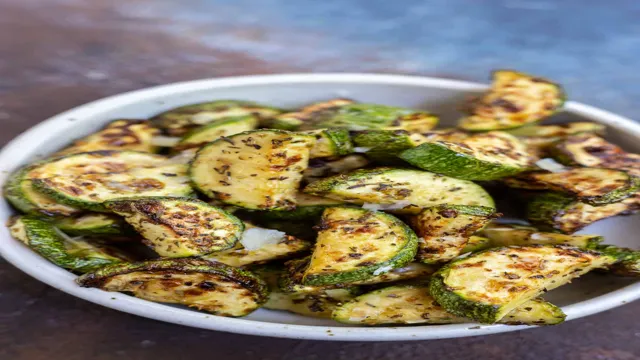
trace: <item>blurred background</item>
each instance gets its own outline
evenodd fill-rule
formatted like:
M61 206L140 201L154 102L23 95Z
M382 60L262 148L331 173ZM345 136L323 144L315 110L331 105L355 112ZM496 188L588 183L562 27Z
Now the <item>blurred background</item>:
M37 122L71 107L115 93L177 81L233 75L295 72L368 72L414 74L487 82L491 69L512 68L551 78L565 86L571 100L584 102L634 118L640 109L640 1L636 0L241 0L0 0L0 145ZM364 359L379 358L410 359L424 356L472 359L640 359L640 330L634 322L640 307L638 303L552 328L486 337L434 342L384 344L328 343L265 339L190 329L143 319L99 307L71 297L29 278L0 259L0 359L77 359L146 358L163 359L216 354L218 359Z

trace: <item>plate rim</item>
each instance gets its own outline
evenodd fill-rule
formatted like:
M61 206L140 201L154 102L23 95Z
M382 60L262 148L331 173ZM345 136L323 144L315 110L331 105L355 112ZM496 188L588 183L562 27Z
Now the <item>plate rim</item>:
M165 322L205 329L242 334L284 338L343 341L384 341L441 339L483 335L535 328L531 326L461 324L419 326L361 327L344 327L320 325L302 325L275 323L237 318L226 318L152 302L117 293L109 293L94 289L81 288L74 283L75 275L50 263L11 238L5 226L0 234L0 254L5 260L32 277L46 284L73 296L116 310ZM6 169L4 164L13 164L11 157L33 139L46 139L47 134L70 118L81 118L122 106L176 93L214 88L259 85L298 83L328 83L408 85L469 91L483 91L488 85L465 81L422 76L358 73L294 73L290 74L256 75L213 78L173 83L126 92L103 98L73 108L53 116L28 129L7 143L0 152L0 162L2 169L0 176L0 185L4 185L11 169ZM562 307L570 320L608 310L640 298L640 281L597 297ZM568 100L563 108L565 112L577 114L583 117L629 133L633 137L640 139L640 124L630 119L596 107ZM0 209L0 214L4 219L11 212L5 202Z

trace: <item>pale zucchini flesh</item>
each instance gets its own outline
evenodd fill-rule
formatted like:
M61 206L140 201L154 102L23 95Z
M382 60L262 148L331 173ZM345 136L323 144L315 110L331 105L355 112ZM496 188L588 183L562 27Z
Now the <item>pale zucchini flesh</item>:
M124 199L106 203L107 208L115 213L124 217L144 238L143 242L161 256L166 257L178 257L199 256L228 249L234 246L241 236L244 229L244 225L241 220L221 209L217 208L199 200L187 198L150 198Z
M350 154L354 148L348 131L344 129L319 129L317 130L313 130L302 132L315 137L316 141L312 148L310 150L310 158L338 157Z
M236 243L234 247L230 249L213 253L202 257L203 259L222 263L236 267L241 267L253 265L257 265L272 261L290 258L302 254L306 253L312 248L312 243L308 241L302 240L290 235L286 235L277 243L271 243L265 244L258 249L250 250L245 249L240 242Z
M565 234L546 232L542 232L536 229L519 228L506 225L491 225L484 228L481 233L490 240L486 247L518 246L539 245L561 245L572 246L585 249L595 249L603 240L603 236L593 235L585 235Z
M466 244L462 249L461 254L472 252L476 252L491 247L491 241L488 237L473 235L469 237L469 239Z
M275 116L268 121L268 127L282 130L295 131L299 129L310 129L315 128L315 124L323 118L337 111L340 107L354 103L354 100L340 98L336 98L321 102L314 103L303 107L297 111L285 113Z
M411 261L416 254L417 246L417 237L411 229L398 219L385 213L373 212L358 208L332 207L324 211L319 229L318 238L310 260L301 282L306 285L328 285L365 280L403 266Z
M291 209L295 208L295 196L302 178L302 171L307 168L309 157L309 150L313 146L314 138L310 136L278 130L254 130L219 139L200 149L190 167L190 174L194 185L207 196L229 204L255 210Z
M468 131L485 131L511 129L537 122L553 114L563 105L565 97L564 92L560 86L545 79L509 70L500 70L493 73L491 89L472 103L469 109L469 116L460 120L459 127Z
M469 181L452 178L424 171L398 168L377 168L359 170L346 174L334 176L311 183L303 191L315 195L358 204L370 203L375 204L393 204L399 202L408 204L393 212L414 214L419 213L421 209L443 204L481 206L494 208L495 206L492 198L482 187Z
M161 259L149 261L108 266L82 276L76 280L80 286L99 288L106 291L127 292L137 297L151 301L181 304L217 315L233 317L246 316L267 301L268 289L264 281L250 272L218 263L195 259Z
M424 143L414 148L402 152L399 157L411 164L422 169L461 179L472 180L493 180L516 174L525 171L530 165L530 158L525 145L513 136L502 132L489 132L472 136L459 143L441 141Z
M59 218L54 221L54 225L59 229L69 235L78 236L123 236L136 234L135 232L121 217L109 214L99 213L90 213L72 217Z
M425 209L420 213L411 217L409 222L419 238L416 260L427 264L447 262L463 253L464 249L472 235L489 223L495 212L493 208L470 206L461 206L441 205L439 206Z
M563 246L532 245L523 247L505 247L486 250L452 262L442 268L434 274L430 283L430 293L440 305L453 314L468 317L483 323L495 323L527 301L537 297L543 293L565 284L577 277L594 269L607 267L618 261L615 257L598 252Z
M149 121L143 120L134 120L122 119L111 122L103 129L82 139L77 140L70 146L57 153L57 155L66 155L87 152L105 150L122 150L146 152L153 153L158 151L159 147L154 144L153 138L160 135L160 131L152 125Z
M352 154L336 159L318 158L310 159L308 166L303 172L303 181L309 183L320 179L326 177L349 172L366 166L371 162L366 157L361 155Z
M201 147L210 142L218 139L224 136L230 136L239 133L255 129L259 124L259 120L256 116L250 115L237 117L225 118L192 130L183 136L179 142L171 150L178 152L190 149Z
M545 138L555 140L563 138L572 135L587 133L601 134L605 132L606 126L602 124L591 122L569 122L571 123L543 125L529 125L506 131L514 136L523 137L528 137Z

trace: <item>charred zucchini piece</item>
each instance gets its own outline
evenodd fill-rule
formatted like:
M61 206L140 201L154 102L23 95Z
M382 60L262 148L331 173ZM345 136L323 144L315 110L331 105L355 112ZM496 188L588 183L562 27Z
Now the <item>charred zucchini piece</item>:
M331 176L348 172L367 166L369 164L369 160L365 156L352 154L338 159L319 159L321 158L310 159L308 166L303 172L303 178L307 183L315 181L325 177Z
M170 136L183 136L194 129L212 122L219 121L226 118L253 115L257 117L261 120L267 119L281 113L283 110L249 101L229 100L219 100L210 102L189 105L175 108L154 116L151 120L154 124L162 129Z
M135 234L135 231L120 217L108 214L98 213L91 213L78 216L58 219L54 220L54 225L68 235L81 236L117 236Z
M549 290L556 288L567 283L572 279L582 275L594 269L607 267L618 261L615 257L603 253L563 246L534 245L523 247L505 247L486 250L452 262L439 270L434 274L430 283L430 293L440 305L453 314L468 317L483 323L496 323L517 307Z
M530 165L530 158L525 145L513 136L503 132L489 132L489 133L474 135L459 143L441 141L424 143L417 147L402 152L399 157L411 164L422 169L466 180L493 180L516 174L526 170Z
M344 202L332 199L319 197L303 193L297 193L295 197L296 199L296 208L293 210L276 210L261 212L260 213L261 218L268 220L288 220L319 219L326 208L336 206L345 206Z
M482 236L478 236L472 235L474 236L470 236L466 244L462 249L461 254L472 252L476 252L491 247L491 241L489 238Z
M403 266L411 261L416 254L417 244L417 238L411 229L395 217L384 213L367 211L359 208L332 207L326 209L323 214L317 241L307 268L304 273L302 282L306 285L329 285L361 281Z
M586 249L595 249L603 241L603 237L596 235L573 235L545 232L541 232L536 229L530 229L510 226L505 224L488 226L480 232L490 240L489 247L513 246L514 245L520 246L537 245L563 245L576 247Z
M129 292L137 297L152 301L185 305L220 316L238 317L248 315L267 301L268 289L264 281L250 272L223 264L197 259L162 259L137 263L121 264L104 267L94 272L83 275L76 280L80 286L99 288L106 291Z
M51 160L37 167L29 172L28 177L32 178L34 187L39 191L62 203L92 211L105 212L104 202L134 196L138 197L159 196L189 196L193 193L186 175L187 169L186 165L168 162L166 157L147 153L128 151L98 151L69 155Z
M435 127L439 121L438 117L425 111L375 104L349 104L338 108L337 110L330 113L323 114L313 128L339 128L351 130L381 129L398 130L405 130L411 132L420 132L427 131Z
M451 314L437 304L429 292L428 285L395 285L361 295L337 308L332 314L333 319L341 323L367 325L412 324L445 324L469 322L469 319ZM563 322L566 316L559 307L540 299L534 299L526 302L513 310L499 322L515 325L553 325Z
M220 137L233 135L239 133L252 130L258 127L259 123L258 117L250 115L243 116L224 118L194 129L185 134L177 144L173 148L174 151L180 152L188 149L199 148L212 141L219 139Z
M547 230L569 234L573 233L594 222L599 220L618 215L628 215L640 210L640 200L637 194L622 201L600 206L593 206L579 201L572 197L565 194L554 192L547 192L534 197L527 207L527 217L530 222L543 230Z
M470 131L485 131L511 129L537 122L555 113L563 104L565 100L565 94L560 86L548 80L522 73L509 70L500 70L493 73L491 89L473 103L470 108L469 115L460 121L459 128Z
M599 136L592 134L580 134L567 137L564 141L557 143L551 150L552 156L558 161L566 165L575 166L594 167L616 169L627 171L634 176L640 176L640 155L626 152L618 146L608 142Z
M395 212L417 214L424 208L444 204L495 207L493 200L487 192L480 186L469 181L456 179L424 171L408 169L381 167L380 168L359 170L346 174L329 177L310 184L303 190L306 193L359 204L369 203L378 204L408 203L405 207L400 206Z
M4 188L4 195L8 202L20 211L33 215L60 216L69 216L80 213L80 209L57 202L54 198L41 193L35 190L33 186L33 178L29 175L31 170L36 168L38 164L33 164L22 168L11 174Z
M541 189L562 192L575 197L580 201L591 205L598 206L618 202L633 195L640 189L640 178L631 175L621 170L598 168L575 168L560 172L534 172L522 174L516 177L516 182L505 182L510 187L519 187Z
M338 98L308 105L294 112L289 112L275 116L268 121L268 127L276 129L295 131L302 128L313 129L315 123L321 119L337 111L340 107L354 103L354 100Z
M30 248L55 265L72 271L82 273L92 271L107 265L128 261L128 257L114 249L86 239L70 238L49 222L30 216L12 218L8 225L12 236L24 243Z
M571 135L586 133L598 134L602 134L606 131L606 126L602 124L591 122L572 122L571 123L544 125L531 125L520 127L515 129L507 130L507 132L515 136L522 137L529 137L544 138L552 140L558 140Z
M70 146L57 153L57 155L67 155L79 153L103 150L124 150L154 153L160 149L154 145L153 138L159 135L160 131L156 128L147 120L136 120L122 119L111 122L103 129L82 139L77 140Z
M344 129L319 129L317 130L305 131L304 134L314 136L316 140L314 145L310 151L310 158L337 157L350 154L354 148L348 131Z
M463 253L464 248L467 244L470 236L487 225L495 213L493 208L477 206L463 206L442 205L425 209L417 215L411 217L409 222L419 238L416 260L427 264L447 262Z
M295 195L302 179L302 171L307 168L310 149L315 141L312 136L277 130L256 130L221 138L200 149L191 164L190 173L194 185L202 192L208 196L226 203L250 209L273 210L281 209L286 210L295 208Z
M144 238L143 242L161 256L166 257L179 257L198 256L228 249L234 246L241 236L244 229L244 225L241 220L223 210L196 199L186 198L169 198L158 197L152 198L125 199L106 203L106 207L113 212L124 217Z
M640 277L640 258L624 260L611 266L608 270L608 272L618 276L629 277Z

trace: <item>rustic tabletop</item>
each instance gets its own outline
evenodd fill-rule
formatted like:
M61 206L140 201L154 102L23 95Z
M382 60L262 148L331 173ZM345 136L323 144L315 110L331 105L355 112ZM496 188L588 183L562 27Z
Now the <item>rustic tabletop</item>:
M463 0L348 1L278 0L139 0L119 1L97 0L0 0L0 144L40 121L65 109L111 94L181 80L244 74L321 71L381 72L419 74L484 81L491 68L514 67L556 79L565 85L571 98L634 117L639 109L640 5L639 1L517 0L489 1ZM128 315L71 297L34 280L0 259L0 359L174 359L211 357L217 359L443 359L614 359L619 360L640 359L640 328L637 324L640 302L551 328L540 328L514 333L451 340L385 343L353 343L302 341L253 337L187 328Z

